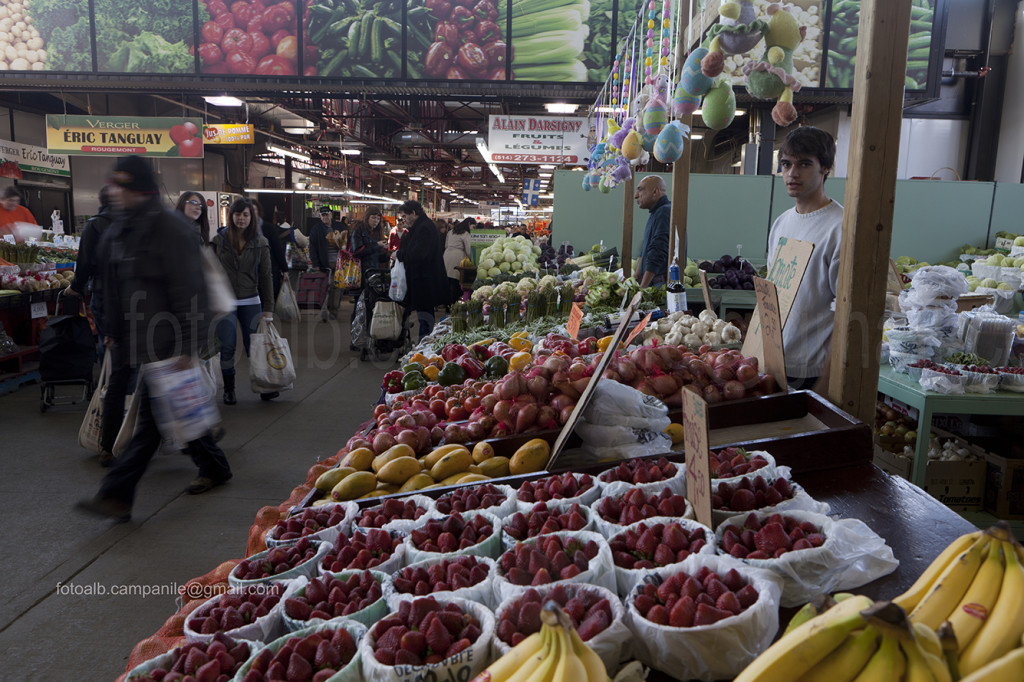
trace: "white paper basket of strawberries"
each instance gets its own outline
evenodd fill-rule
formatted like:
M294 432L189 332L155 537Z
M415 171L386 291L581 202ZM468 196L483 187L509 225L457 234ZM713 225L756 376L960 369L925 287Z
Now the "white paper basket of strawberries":
M435 508L434 499L424 495L412 495L401 499L391 498L378 505L357 510L353 517L352 524L353 531L364 531L375 528L404 535L423 524L427 520L442 516Z
M402 567L405 561L405 546L403 534L374 529L363 531L353 530L351 536L339 536L317 563L319 574L334 573L351 569L370 569L390 574Z
M712 486L712 520L715 528L726 520L739 514L753 511L769 513L788 511L807 511L826 515L830 509L828 504L814 499L798 484L792 481L789 467L781 466L776 468L776 477L771 480L755 472L754 478L742 477L736 483L714 482ZM737 496L739 490L745 491Z
M624 489L620 494L603 496L591 506L595 530L607 539L613 537L622 531L624 527L645 519L657 516L694 519L694 510L682 494L663 484L659 490L646 490L641 487L632 487Z
M544 501L575 502L585 506L589 506L600 497L601 493L598 481L588 474L564 472L521 484L516 494L518 505L520 511L528 511L538 502Z
M534 537L560 531L594 531L593 512L589 507L575 502L570 503L564 500L553 500L548 502L538 502L527 511L518 511L503 518L502 540L503 550L508 550L518 542Z
M712 451L711 467L712 485L714 486L721 482L735 483L744 478L753 479L760 475L767 480L778 477L777 464L775 458L766 451L746 451L741 448L725 448L716 452Z
M421 596L455 597L479 603L491 608L496 605L493 582L496 572L496 561L489 557L462 554L458 555L440 555L411 564L392 575L390 588L386 595L388 608L393 611L398 609L399 602L414 599Z
M532 587L561 582L570 582L597 585L614 592L616 586L611 553L606 539L598 533L585 531L563 531L537 537L521 542L501 555L497 562L497 575L494 583L497 601L501 602L522 594Z
M748 566L732 558L698 554L691 556L678 566L648 573L626 599L626 622L633 635L633 654L643 663L680 679L716 680L733 678L771 644L778 629L778 614L781 581L774 573Z
M857 518L834 520L822 514L800 511L787 511L774 514L756 512L731 518L722 523L716 530L719 554L728 554L752 566L772 571L782 579L781 606L794 607L807 602L820 594L854 589L894 571L900 565L883 539Z
M515 489L507 485L496 485L488 483L483 483L479 485L457 489L438 498L434 504L438 515L447 515L454 512L466 513L472 511L485 511L499 518L504 518L517 510L518 506Z
M1013 367L1007 366L997 368L1000 380L999 385L999 389L1019 393L1024 392L1024 370L1018 367Z
M675 517L653 517L621 528L620 532L608 540L612 552L618 593L624 599L632 590L651 570L670 569L680 564L692 554L716 555L716 536L712 530L694 520Z
M352 523L359 509L355 502L349 501L307 508L300 513L282 520L267 532L265 541L268 548L284 545L294 544L302 537L332 544L339 534L349 534ZM295 537L295 533L300 533L299 537Z
M360 643L359 650L362 661L362 671L364 682L421 682L426 679L447 680L471 680L486 668L493 659L491 644L494 636L495 622L493 613L483 605L459 598L427 596L401 602L397 609L373 626Z
M495 516L486 512L475 511L462 514L456 513L431 520L411 532L404 540L406 558L409 564L432 558L448 558L465 554L494 558L501 553L501 521Z
M301 577L290 581L282 600L282 624L287 632L295 632L314 625L343 618L371 626L388 612L386 597L390 582L389 576L379 571L367 570L347 570L341 572L324 574L312 579Z
M216 636L205 642L191 642L148 660L140 664L127 673L125 682L145 682L161 680L167 673L178 672L185 675L202 676L214 675L213 679L222 674L232 678L247 662L252 660L263 647L262 643L229 637L220 632Z
M233 639L266 642L276 637L280 630L283 596L287 588L286 580L239 587L232 587L226 593L210 598L187 616L183 625L183 631L188 642L210 642L219 631Z
M347 619L338 619L310 626L283 636L273 641L251 658L239 671L234 679L260 681L286 679L311 680L325 670L334 670L334 674L324 673L324 682L361 682L361 658L360 643L365 639L367 630L366 625Z
M523 638L540 630L540 611L549 598L559 603L570 617L580 636L602 660L610 677L614 676L620 662L628 653L632 635L624 622L625 608L617 595L604 587L573 582L561 582L530 589L520 595L504 600L495 611L496 632L493 644L495 659L503 656Z
M253 555L239 563L228 575L229 586L240 587L274 581L286 580L305 575L315 575L319 561L331 547L329 543L313 541L301 538L297 543L275 547Z
M656 495L666 487L680 495L686 495L685 464L671 462L662 457L657 459L651 458L637 458L624 461L598 475L598 480L601 487L601 496L620 496L632 488L638 488L645 491L648 495Z

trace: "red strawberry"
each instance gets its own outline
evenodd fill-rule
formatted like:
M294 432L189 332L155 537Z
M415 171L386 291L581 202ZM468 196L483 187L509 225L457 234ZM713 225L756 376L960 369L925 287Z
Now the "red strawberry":
M427 645L424 633L417 631L409 631L402 636L401 641L401 648L416 654L417 656L421 656L425 653Z
M445 653L452 644L452 637L448 630L440 621L435 618L428 627L425 633L427 646L435 653Z
M395 665L402 665L419 666L423 664L423 660L420 656L406 649L400 649L395 652Z
M400 647L401 640L408 630L404 625L399 625L389 628L376 642L376 647L379 651L381 649L394 651Z
M739 613L743 609L736 595L732 592L726 592L718 598L715 605L717 609L731 612L734 615Z
M749 557L749 551L744 545L739 542L734 543L728 551L728 553L732 556L740 559Z
M465 628L466 618L462 615L461 611L450 611L446 610L437 613L435 617L446 628L453 639Z
M815 533L813 534L809 534L805 539L810 543L812 547L819 547L823 545L825 541L825 536L819 533Z
M409 624L423 630L422 624L425 618L430 614L437 611L441 608L439 603L432 596L413 600L410 611Z
M634 599L634 604L637 610L640 614L645 616L649 609L654 606L656 602L650 597L645 594L640 594Z
M469 648L473 644L467 639L459 639L451 644L444 654L445 659L450 658Z
M736 569L731 569L720 578L721 582L730 590L736 592L746 585L746 582Z
M748 584L736 593L737 600L744 609L748 608L758 600L758 594L756 590L753 586Z
M705 581L705 590L712 599L716 600L729 590L717 577L712 577Z
M378 642L385 632L392 627L397 626L404 626L408 619L404 618L398 618L391 616L377 622L372 629L371 634ZM399 614L401 614L402 610L400 607ZM410 602L402 602L406 604Z
M652 531L648 529L643 532L637 540L637 544L636 547L637 551L646 556L649 557L653 554L658 545L658 539Z
M549 572L546 568L541 568L533 577L532 581L529 583L533 586L543 585L552 582L552 578Z
M662 543L668 546L672 551L677 552L683 549L687 549L689 545L689 541L685 532L679 524L671 523L666 526L662 534Z
M318 644L313 660L314 664L317 669L330 668L335 668L341 665L341 654L339 650L332 646L330 640L323 640Z
M530 585L534 576L528 571L516 567L512 567L508 572L507 577L510 582L517 585Z
M498 624L497 629L497 636L503 641L511 644L513 635L518 633L515 623L510 619L503 618Z
M290 598L285 600L284 606L286 615L296 620L309 620L312 608L305 600ZM228 630L233 628L224 628Z
M694 625L697 626L709 625L734 615L730 611L726 611L704 604L699 604L696 609L696 614L694 618Z
M677 600L669 614L669 624L673 627L691 627L694 623L694 619L697 607L693 599L687 596Z
M585 616L586 610L582 601L579 597L575 597L568 600L564 606L565 611L576 624L579 624Z
M658 604L651 608L646 615L647 620L660 625L669 625L669 615L664 606Z
M734 492L729 503L729 508L736 511L748 511L757 508L756 496L751 491L741 489Z
M668 565L676 562L676 552L675 552L665 544L659 544L654 552L653 561L658 565Z
M531 634L540 630L541 624L540 614L542 605L538 602L527 602L520 607L518 617L518 630L527 634Z
M314 671L309 661L304 657L297 653L293 653L289 659L286 674L288 680L305 680L311 678Z
M576 564L569 564L560 571L559 574L561 580L570 580L583 572Z

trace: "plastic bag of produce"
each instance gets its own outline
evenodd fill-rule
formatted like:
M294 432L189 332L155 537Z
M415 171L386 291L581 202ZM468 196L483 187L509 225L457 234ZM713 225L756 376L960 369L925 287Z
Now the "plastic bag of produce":
M956 310L951 310L947 307L924 307L910 310L906 313L908 327L920 330L931 330L937 336L948 336L956 332L958 321ZM893 346L897 350L904 352L914 352L912 351L904 351Z
M415 665L386 665L380 662L375 655L377 639L374 635L374 628L370 629L360 643L359 648L363 679L367 682L420 682L427 679L446 680L471 680L486 668L493 659L491 643L494 635L495 621L493 613L483 605L454 597L438 597L435 601L442 605L455 604L463 612L479 621L479 633L467 648L435 664ZM430 597L410 601L411 608L417 608L417 602ZM385 618L385 621L400 613L397 610Z
M544 543L555 537L562 548L575 551L592 542L595 544L597 552L587 563L587 568L568 578L562 579L557 577L561 569L555 568L558 564L549 559L545 562L550 566L544 568L552 580L543 584L566 582L583 583L601 586L613 591L616 587L614 569L611 551L604 537L597 533L585 531L575 532L562 531L529 539L506 551L497 561L497 575L494 583L497 599L501 601L520 595L530 588L539 586L524 583L528 577L534 580L539 572L529 569L530 549L536 549L544 553ZM503 566L510 566L509 570L505 570Z
M518 632L527 636L539 630L539 611L550 598L560 604L573 620L577 630L586 643L602 660L610 677L618 670L620 661L628 654L632 636L624 621L625 609L622 602L614 592L600 586L569 582L533 588L540 599L538 603L526 593L504 600L495 611L496 633L493 644L495 660L509 652L513 646L502 635L511 639L510 632ZM532 606L523 608L527 603L537 603L540 608ZM591 602L589 609L584 605Z
M698 679L703 680L732 679L770 645L778 629L778 613L781 582L775 574L748 566L731 558L698 554L690 557L679 566L648 573L626 598L626 622L633 635L633 654L643 663L681 679ZM756 591L756 599L751 595L743 598L755 600L738 614L704 625L681 627L656 623L641 615L637 601L649 584L659 588L672 575L683 574L693 577L704 567L716 574L720 582L734 568L741 581L728 580L738 587L740 582ZM700 621L710 620L705 614ZM738 595L740 590L730 590ZM678 592L670 589L663 592Z
M285 571L262 578L250 579L243 579L238 577L241 573L241 568L248 562L259 562L272 553L289 549L289 546L281 546L269 549L251 556L234 568L229 574L228 579L229 585L236 587L242 587L275 581L288 580L302 576L311 576L317 574L317 566L331 548L331 543L311 541L311 543L315 548L315 553L312 557Z
M444 558L468 554L470 555L494 558L501 554L501 521L495 516L486 512L472 511L464 514L453 514L448 516L435 518L411 532L404 540L405 552L409 564L418 562L433 558ZM443 534L454 534L454 532L445 530L447 522L460 515L467 525L473 523L476 517L481 517L489 522L492 530L489 536L466 548L447 553L420 549L426 536L430 534L431 528L435 523L441 530ZM460 537L456 536L454 541L459 542Z
M415 587L414 579L420 568L428 572L428 578L442 578L438 580L428 580L431 590L430 595L437 597L455 597L478 603L492 609L496 604L493 583L496 572L495 560L488 557L469 555L442 555L416 562L405 567L393 575L386 596L389 609L395 611L401 601L408 601L424 595L408 591L399 591L399 587L394 583L397 578L401 587L409 587L401 581L407 581ZM449 590L437 589L442 582L449 587L449 571L457 571L475 582L467 586ZM430 574L439 570L444 570L443 576ZM443 569L430 569L434 566L441 566ZM481 571L477 566L483 567L486 572ZM465 565L459 567L459 562Z
M929 328L913 329L893 329L888 333L890 353L895 352L905 354L914 354L924 357L933 357L934 349L941 344Z
M389 296L392 301L401 302L406 298L407 290L406 270L404 265L401 261L396 259L391 269L390 278Z
M443 515L435 511L434 500L424 495L413 495L397 500L389 500L390 503L398 502L403 505L408 502L414 503L417 507L425 511L418 519L409 519L397 518L384 524L381 528L386 531L406 535L412 530L419 527L429 519L438 518ZM360 524L363 513L369 510L378 510L382 508L384 503L375 507L365 507L361 510L357 509L352 519L352 529L363 532L378 526L364 526Z
M516 493L519 511L528 512L537 502L555 500L570 503L578 503L584 506L589 506L602 494L597 480L588 474L582 474L567 472L536 480L522 483ZM573 487L577 494L564 496L567 483Z
M945 394L964 395L967 377L962 374L953 375L944 373L929 369L923 369L919 381L923 389Z
M291 322L299 319L300 314L297 299L291 285L288 277L284 277L281 286L275 305L274 313L283 322Z
M821 514L829 514L830 508L828 504L814 499L798 484L792 481L790 467L778 466L776 470L776 477L772 479L765 479L769 486L774 486L779 479L785 479L792 496L774 505L755 509L743 510L728 508L712 508L712 519L715 528L727 519L742 513L753 511L769 513L793 511L806 511ZM713 488L713 499L721 496L720 484L716 484ZM724 484L735 490L736 485ZM757 475L750 483L755 483Z
M527 511L519 510L503 518L502 545L505 552L519 542L534 537L564 530L583 531L594 531L593 511L588 507L575 502L561 500L546 502L538 502ZM577 512L583 519L581 528L572 527L570 518L573 512ZM579 525L578 518L575 525Z
M612 549L618 595L625 598L636 585L652 570L670 569L680 564L691 554L716 555L716 534L709 528L691 519L672 517L653 517L621 528L620 532L609 539L609 547ZM646 568L629 568L620 565L627 557L615 554L622 551L631 554L635 560L650 555L651 562L666 550L658 550L659 545L665 545L674 551L677 560ZM651 539L641 539L644 531L649 531L658 542L654 549L645 552L645 543L649 543ZM665 537L665 527L677 523L685 535L686 543L682 542L675 528ZM635 549L629 551L627 533L635 534L638 543ZM682 559L678 558L683 550L688 555ZM691 550L694 544L699 544L696 551Z
M187 616L183 625L183 632L188 642L210 642L218 630L234 639L265 642L279 636L281 629L281 616L283 608L283 596L287 589L287 582L281 582L248 586L243 588L233 588L224 594L219 594L207 600ZM239 616L222 611L220 616L215 618L212 614L214 607L234 611ZM252 618L252 614L258 611L265 614ZM245 623L246 618L252 622ZM212 627L216 621L217 628Z
M911 275L912 283L910 289L905 290L908 294L907 301L914 307L923 307L931 305L955 306L955 299L961 295L968 292L968 285L963 275L955 269L947 266L927 266L917 270ZM905 310L909 309L902 305L902 294L901 296L901 307Z
M631 488L639 488L649 495L656 495L666 488L679 495L686 495L685 463L679 462L670 462L659 459L647 458L645 459L631 459L601 473L597 478L601 486L601 497L622 495ZM651 468L657 466L663 479L655 480L658 473ZM641 475L638 469L646 465L646 476Z
M124 679L128 682L149 676L154 671L158 669L170 671L177 661L183 656L187 657L189 651L198 646L209 659L209 646L202 645L212 643L212 636L210 642L194 643L189 643L143 662L128 672ZM232 658L237 662L241 659L240 671L243 667L247 670L246 664L254 659L257 654L264 647L263 643L222 636L216 638L224 647ZM233 671L229 669L221 672L230 676L234 675ZM215 656L220 647L215 647L213 654ZM190 670L190 674L194 674L196 670ZM239 645L244 648L238 649Z
M470 496L482 497L489 494L493 497L496 493L504 497L497 504L472 509L468 509L464 511L484 511L502 519L517 511L519 506L516 497L516 491L511 486L490 484L485 482L473 487L460 489L439 497L435 503L435 508L438 515L445 515L454 511L460 511L466 501L471 501Z
M334 509L344 513L344 518L340 523L323 528L317 531L303 536L308 538L326 543L333 544L339 535L348 535L353 521L359 510L358 506L353 500L334 504L322 505L305 510L297 516L302 517L310 510L319 511L325 511L330 515ZM276 525L266 533L265 541L268 548L284 545L293 544L298 539L281 540L277 537L285 532Z
M627 385L613 381L602 381L598 385L587 407L583 413L583 418L590 424L595 425L624 426L660 432L667 428L671 422L668 416L668 407L658 398L643 393Z
M806 603L819 594L852 590L894 571L900 565L883 539L858 519L832 519L824 515L808 512L790 511L782 513L782 523L767 523L772 515L760 512L732 517L717 527L716 534L719 554L729 554L737 539L724 540L725 533L731 528L730 538L738 538L746 530L751 530L746 539L754 542L754 549L770 553L779 549L790 549L777 558L763 559L737 558L753 567L773 571L782 581L781 606L794 607ZM806 540L799 549L792 549L799 539ZM750 549L740 540L738 552ZM792 533L798 533L800 537L794 542Z
M220 421L216 406L204 383L197 361L192 361L184 370L178 367L176 358L144 364L141 374L148 390L155 420L162 436L168 441L183 445L201 437Z
M252 668L259 655L268 656L262 651L268 651L275 655L290 642L298 642L315 633L324 633L327 640L326 633L333 633L339 630L345 630L351 636L356 648L354 655L336 674L328 678L328 682L361 682L362 655L360 645L366 637L367 627L361 623L345 619L340 619L311 626L288 634L276 639L255 655L240 669L235 679L241 680ZM339 650L338 646L331 646L330 650ZM287 667L289 663L283 663Z
M286 632L296 632L305 628L327 622L335 622L340 619L350 620L369 626L381 619L388 611L387 593L391 589L389 576L379 571L371 570L370 575L381 587L381 596L366 607L345 615L333 616L327 619L320 617L296 618L289 614L288 600L296 599L308 604L312 612L320 601L326 601L331 605L329 576L347 582L353 575L362 578L363 570L347 570L336 573L324 574L312 579L304 576L289 581L287 589L282 599L281 621ZM321 592L310 597L309 586L313 580L317 581L317 589ZM342 600L347 602L349 592L345 592Z
M890 349L889 358L889 363L893 370L899 373L905 374L909 373L910 366L923 359L929 359L916 354L910 354L897 352Z

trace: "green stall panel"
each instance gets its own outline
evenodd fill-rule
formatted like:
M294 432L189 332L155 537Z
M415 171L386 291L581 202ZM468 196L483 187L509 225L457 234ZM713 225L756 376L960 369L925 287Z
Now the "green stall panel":
M1006 232L1019 235L1024 233L1024 185L1017 183L1007 183L1003 182L996 185L991 217L987 248L994 248L997 232Z

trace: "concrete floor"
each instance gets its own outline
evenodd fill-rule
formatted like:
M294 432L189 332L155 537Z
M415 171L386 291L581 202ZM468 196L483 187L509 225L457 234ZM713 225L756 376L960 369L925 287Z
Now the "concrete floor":
M239 404L220 408L227 433L221 443L235 474L229 484L197 497L182 492L196 471L189 458L176 452L155 456L140 484L131 523L115 524L74 511L74 501L95 494L104 472L97 459L76 444L85 406L59 406L39 413L39 387L31 384L0 398L0 497L0 527L10 530L0 562L4 585L0 605L0 679L28 680L113 679L123 672L134 644L154 633L177 610L174 588L230 559L244 557L248 531L260 506L280 504L304 479L310 465L337 452L360 423L370 417L386 365L360 361L349 349L348 322L352 304L344 303L338 322L323 324L313 311L304 311L302 321L278 327L289 339L298 374L295 388L269 404L261 402L244 381L249 366L239 361ZM110 595L125 585L149 585L159 596Z

